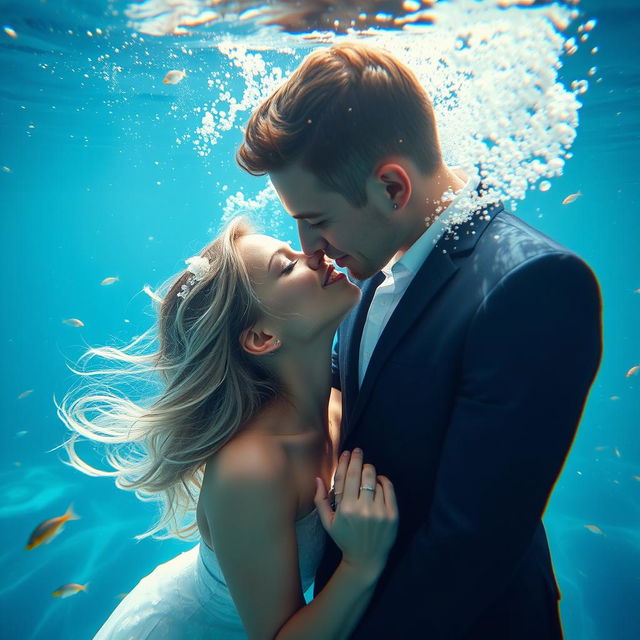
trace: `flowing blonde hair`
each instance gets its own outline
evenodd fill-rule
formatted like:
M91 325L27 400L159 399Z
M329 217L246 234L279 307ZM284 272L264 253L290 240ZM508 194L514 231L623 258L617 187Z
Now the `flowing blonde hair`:
M59 416L73 433L63 445L68 453L70 465L91 476L113 476L117 487L134 492L141 501L159 501L163 507L156 525L135 538L142 539L165 529L168 534L153 536L159 539L174 537L188 539L198 531L194 516L190 524L183 525L184 518L194 513L207 459L225 445L260 408L280 391L278 383L270 372L242 349L239 339L242 330L256 322L267 311L257 298L236 243L239 238L254 231L247 218L241 217L231 221L214 241L199 254L209 260L210 269L205 277L191 286L185 298L177 296L192 274L186 271L166 282L159 291L168 290L160 302L157 325L122 349L108 346L90 349L80 358L80 362L100 358L108 364L120 365L91 371L71 369L83 377L81 384L56 404ZM111 471L97 469L82 459L76 450L76 443L82 437L105 446ZM156 393L138 402L132 398L151 381L156 387Z

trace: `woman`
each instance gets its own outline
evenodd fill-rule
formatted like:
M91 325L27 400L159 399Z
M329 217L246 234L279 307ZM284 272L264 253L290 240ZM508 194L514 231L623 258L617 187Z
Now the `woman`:
M235 219L200 255L188 260L189 268L174 281L160 303L157 352L134 355L138 342L122 350L108 348L89 350L89 354L130 364L109 377L108 390L64 399L58 414L74 432L66 444L72 464L88 474L115 476L118 487L134 491L142 499L161 498L164 510L158 525L139 538L167 529L172 536L198 532L201 544L158 567L126 596L97 634L96 639L278 639L346 638L367 606L397 532L397 507L391 482L366 463L358 450L333 459L337 442L328 425L328 404L331 387L330 354L334 332L344 315L359 301L360 290L329 264L316 262L271 237L255 234L245 218ZM323 548L326 531L343 551L342 563L317 597L306 606L302 593L311 585ZM98 471L79 458L74 445L79 435L112 445L108 459L115 472ZM148 373L159 373L163 385L151 401L139 402L112 391L115 380L148 380ZM326 490L334 474L335 513ZM180 529L181 518L195 511L195 523Z

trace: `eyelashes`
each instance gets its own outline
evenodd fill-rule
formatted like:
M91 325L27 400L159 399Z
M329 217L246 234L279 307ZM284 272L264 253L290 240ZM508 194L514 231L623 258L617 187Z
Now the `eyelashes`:
M299 260L296 260L292 262L286 267L285 267L281 273L282 274L287 274L291 272L294 268L298 261Z

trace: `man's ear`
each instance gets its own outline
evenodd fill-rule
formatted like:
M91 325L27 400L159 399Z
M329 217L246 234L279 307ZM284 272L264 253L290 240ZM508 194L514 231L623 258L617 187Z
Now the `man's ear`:
M239 339L241 346L247 354L261 356L277 350L280 346L280 341L272 335L261 330L254 326L243 330Z
M411 180L406 170L400 164L394 163L385 163L377 168L375 175L384 185L390 201L398 206L395 208L401 208L409 200L412 191Z

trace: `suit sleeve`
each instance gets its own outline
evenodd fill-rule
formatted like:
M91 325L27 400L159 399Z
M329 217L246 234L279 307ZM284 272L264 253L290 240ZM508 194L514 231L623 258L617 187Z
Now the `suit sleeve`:
M331 364L332 374L332 387L341 390L341 386L339 364L339 337L340 331L338 330L335 335L332 348Z
M588 266L574 254L550 253L530 259L509 273L486 295L471 322L466 339L460 379L438 469L434 494L424 523L400 557L381 579L376 596L351 638L372 638L392 620L394 637L414 637L417 629L425 640L461 638L485 609L496 601L513 576L530 543L572 443L588 393L601 359L601 304L598 283Z

